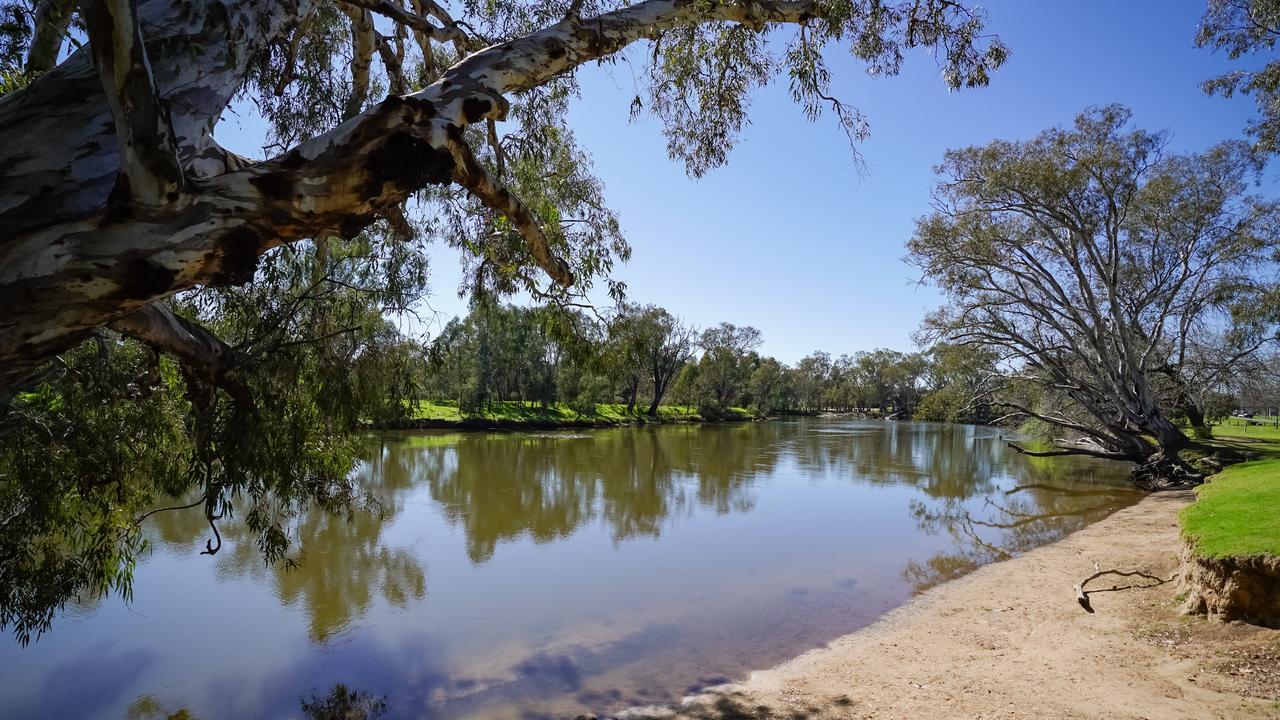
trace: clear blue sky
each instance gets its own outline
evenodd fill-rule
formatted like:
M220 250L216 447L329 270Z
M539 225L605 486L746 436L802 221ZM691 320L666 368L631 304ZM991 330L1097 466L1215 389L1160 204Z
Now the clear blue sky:
M764 334L764 352L790 363L818 348L837 354L878 347L912 349L910 335L923 315L942 301L931 288L917 286L914 270L901 261L915 219L927 211L934 167L948 148L1030 136L1050 126L1067 123L1087 105L1121 102L1131 107L1140 126L1171 131L1174 149L1201 149L1222 139L1241 136L1252 100L1205 98L1197 83L1228 68L1226 57L1195 48L1192 40L1206 0L1119 0L1067 2L996 0L986 3L991 27L1013 51L988 88L948 93L931 55L913 54L898 77L872 79L840 48L828 52L838 96L860 108L871 122L871 137L858 148L868 164L864 174L854 166L843 134L829 116L811 124L788 98L785 77L755 97L751 124L726 166L697 181L687 179L682 166L667 159L660 124L652 119L629 123L629 102L638 90L627 62L582 72L583 96L571 112L580 143L589 150L633 249L633 259L615 273L628 283L632 300L662 305L700 327L723 321L757 326ZM456 298L457 258L442 249L433 260L433 308L445 317L465 311L465 302ZM255 122L245 119L242 131L219 130L224 141L245 151L256 146ZM1275 184L1268 179L1261 190L1271 193Z

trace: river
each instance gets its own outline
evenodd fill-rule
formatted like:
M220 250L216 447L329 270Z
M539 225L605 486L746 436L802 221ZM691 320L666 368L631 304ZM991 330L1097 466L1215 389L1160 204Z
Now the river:
M311 512L295 524L297 567L265 566L250 538L232 522L216 557L200 556L209 529L198 513L163 512L147 520L154 550L136 569L133 603L110 597L68 607L45 636L24 649L11 639L0 640L0 716L7 718L163 718L180 712L199 719L308 717L342 685L368 703L381 698L388 718L540 718L619 710L630 705L672 702L703 686L743 676L867 625L919 591L993 560L1044 544L1137 500L1120 465L1075 458L1031 459L1008 450L998 428L836 419L802 419L739 424L657 426L580 432L398 434L374 439L359 473L381 509L347 518Z

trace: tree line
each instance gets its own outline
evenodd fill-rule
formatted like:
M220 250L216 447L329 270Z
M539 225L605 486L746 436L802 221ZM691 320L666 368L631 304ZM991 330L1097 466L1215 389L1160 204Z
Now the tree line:
M731 408L746 408L760 415L857 411L928 420L981 421L992 418L989 406L970 400L995 371L996 354L978 348L942 343L920 353L880 349L836 356L819 350L790 365L759 352L763 336L757 328L724 322L699 330L660 306L623 303L600 316L581 310L547 306L525 307L492 303L475 305L466 317L452 319L426 347L418 398L454 401L466 412L484 412L493 402L514 400L543 404L564 403L580 414L591 414L603 403L623 404L628 412L655 416L663 403L696 408L704 418L718 418Z

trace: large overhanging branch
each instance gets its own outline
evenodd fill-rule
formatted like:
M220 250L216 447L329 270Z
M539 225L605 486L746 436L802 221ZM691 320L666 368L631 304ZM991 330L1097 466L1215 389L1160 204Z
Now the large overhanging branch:
M558 283L569 286L575 279L567 264L554 256L537 219L478 164L460 140L467 125L505 117L508 95L537 87L589 61L613 54L636 40L656 37L674 28L712 21L738 22L759 30L771 23L800 23L823 12L822 0L783 2L689 2L685 0L648 0L588 19L570 18L533 33L480 50L442 73L438 80L416 94L392 97L278 157L210 178L206 172L184 173L171 154L174 144L150 74L132 1L98 0L90 32L125 157L119 163L134 201L164 203L159 211L120 213L89 195L50 211L43 223L19 225L0 245L0 306L9 310L0 320L0 389L7 388L33 364L65 349L98 328L193 285L241 284L253 278L260 255L281 244L331 234L350 238L423 187L459 182L490 208L512 220L528 245L531 258ZM208 70L218 85L209 98L167 88L163 96L185 98L172 120L188 163L192 151L212 145L206 130L225 106L213 107L232 90L231 75L243 71L245 60L214 46L206 53L225 65ZM266 29L253 42L282 41L311 8L306 0L254 7ZM181 27L169 40L219 29L218 19L180 17L167 3L147 4L147 28ZM0 101L0 117L12 122L21 106ZM414 1L438 20L448 14L434 2ZM185 78L166 64L164 88ZM229 22L248 28L252 15L231 15ZM40 101L53 103L52 85L43 82ZM72 72L61 66L48 75Z
M179 163L174 136L158 94L144 45L142 32L134 0L92 0L84 4L91 49L112 115L120 151L120 177L116 184L121 199L155 207L176 200L184 184L183 171Z
M223 388L236 401L248 405L251 401L250 391L230 374L237 364L238 353L211 332L176 314L166 305L158 303L143 308L112 323L111 328L176 358L189 376L209 385Z

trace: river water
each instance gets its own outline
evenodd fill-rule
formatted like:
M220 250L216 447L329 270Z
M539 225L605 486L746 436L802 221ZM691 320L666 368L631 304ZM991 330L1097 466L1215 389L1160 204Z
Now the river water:
M163 512L147 520L155 551L136 568L133 603L111 597L69 608L44 637L25 648L0 639L0 716L7 718L205 718L303 718L344 689L384 703L387 718L539 718L614 711L631 705L672 702L699 687L743 676L866 625L919 591L990 561L1044 544L1137 500L1120 465L1072 458L1032 459L1008 451L998 428L852 420L804 419L726 425L641 427L586 432L401 434L375 439L359 472L382 509L348 519L313 512L296 523L298 567L265 567L251 540L232 524L223 531L224 547L216 557L199 556L209 530L198 513Z

